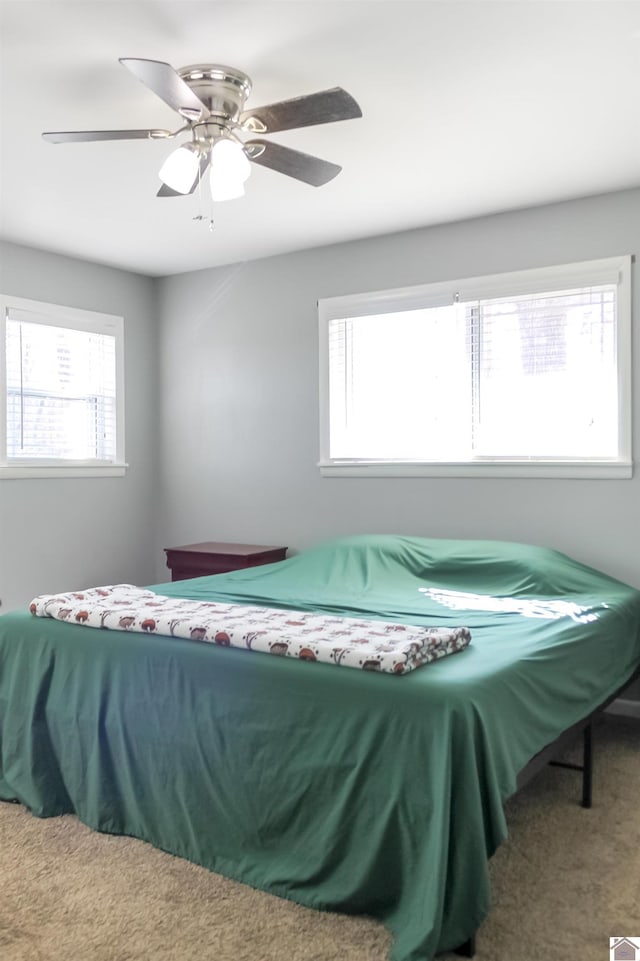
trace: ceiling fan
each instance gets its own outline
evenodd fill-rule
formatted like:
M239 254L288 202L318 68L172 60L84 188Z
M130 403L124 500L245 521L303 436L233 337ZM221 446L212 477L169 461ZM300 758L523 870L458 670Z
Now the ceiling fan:
M350 94L338 87L253 109L243 109L252 88L251 80L244 72L228 66L209 64L192 65L176 70L168 63L149 59L121 58L119 62L182 117L184 122L177 130L145 129L43 132L44 140L53 143L146 139L171 139L185 132L192 137L167 157L159 172L162 184L156 196L168 197L192 194L209 168L211 193L214 200L223 200L242 195L252 162L314 186L326 184L340 172L341 166L265 139L261 135L308 126L362 117L360 107Z

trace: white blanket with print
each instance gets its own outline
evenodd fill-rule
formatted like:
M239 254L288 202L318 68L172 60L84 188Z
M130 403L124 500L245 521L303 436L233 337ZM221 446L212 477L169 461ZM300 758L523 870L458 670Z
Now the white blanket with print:
M396 674L404 674L433 661L466 648L472 637L465 627L427 627L296 610L269 608L217 602L203 602L165 596L130 584L118 584L53 595L41 595L31 600L30 611L34 616L47 617L95 628L157 634L313 661Z

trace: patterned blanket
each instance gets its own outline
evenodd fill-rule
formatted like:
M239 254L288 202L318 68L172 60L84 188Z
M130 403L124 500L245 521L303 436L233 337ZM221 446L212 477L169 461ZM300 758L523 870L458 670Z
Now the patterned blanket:
M29 609L34 616L47 617L97 628L165 635L296 658L395 674L405 674L420 666L463 649L471 642L469 629L462 627L428 627L353 618L320 613L213 602L201 602L165 596L128 584L119 584L54 595L40 595L32 600Z

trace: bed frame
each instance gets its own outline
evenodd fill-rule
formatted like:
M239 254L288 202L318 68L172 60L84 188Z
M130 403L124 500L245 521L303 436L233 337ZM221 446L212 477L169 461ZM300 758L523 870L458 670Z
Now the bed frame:
M591 809L592 803L593 758L593 735L594 723L604 712L609 705L615 700L632 684L640 678L640 666L628 681L587 716L569 728L554 741L535 755L520 772L517 778L516 793L537 776L542 769L550 765L581 772L582 776L582 792L581 807ZM582 763L574 763L557 759L573 746L581 733L582 737ZM471 958L475 957L475 934L452 952L460 957Z

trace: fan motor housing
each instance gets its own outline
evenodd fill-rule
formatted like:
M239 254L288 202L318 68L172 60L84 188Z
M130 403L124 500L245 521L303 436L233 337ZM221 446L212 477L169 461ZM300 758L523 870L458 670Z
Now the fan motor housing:
M197 64L184 67L176 72L183 79L207 108L212 116L221 118L227 121L238 122L246 100L252 88L252 82L244 72L230 66L211 64Z

